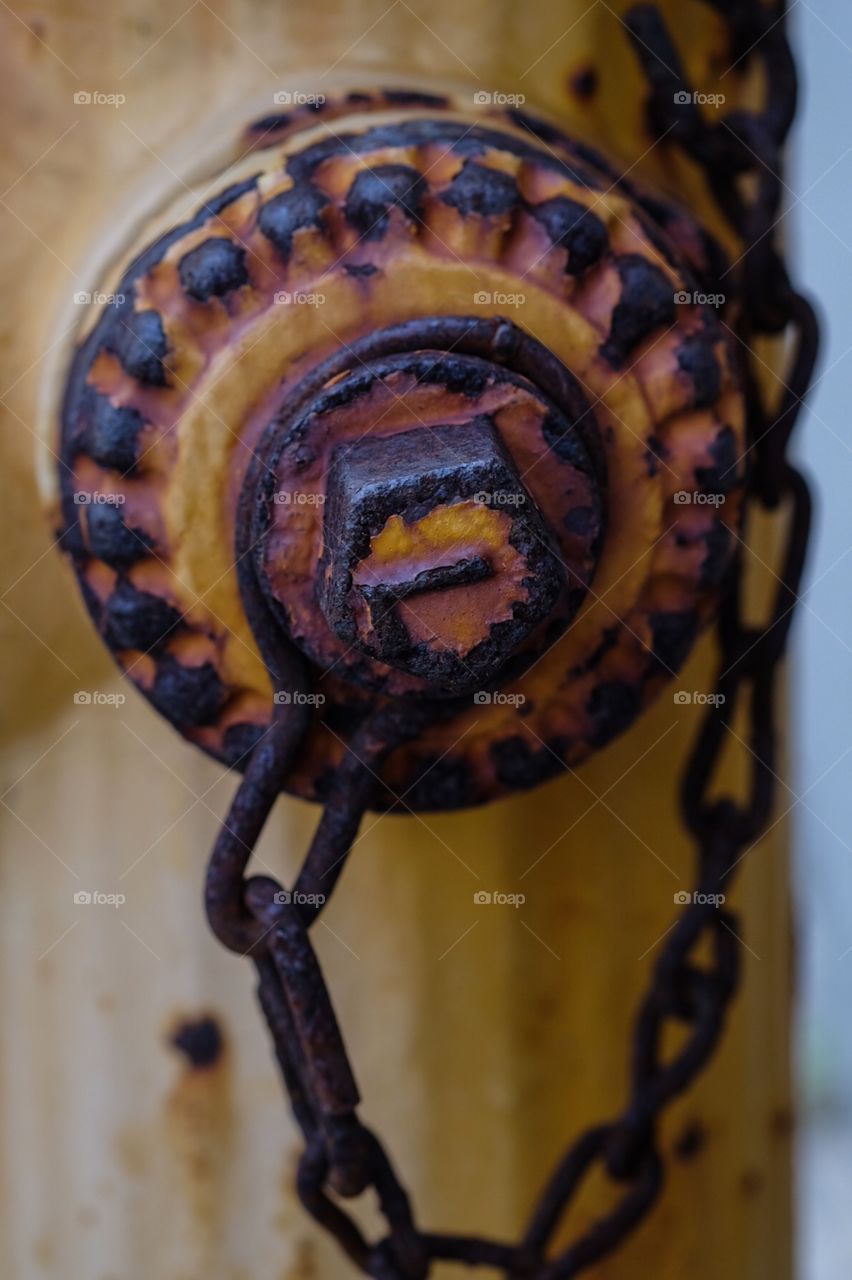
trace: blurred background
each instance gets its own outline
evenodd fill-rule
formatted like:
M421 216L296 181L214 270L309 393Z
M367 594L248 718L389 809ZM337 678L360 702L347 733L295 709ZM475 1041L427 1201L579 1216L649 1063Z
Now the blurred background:
M800 1217L799 1251L802 1280L833 1280L852 1271L852 1216L848 1213L852 1174L852 1020L848 1017L852 985L852 844L849 819L852 760L852 661L849 577L852 534L852 441L848 427L849 388L852 375L852 234L852 150L847 125L852 115L852 9L842 0L819 0L813 4L792 3L804 92L790 176L790 207L787 223L800 279L820 302L825 320L821 363L797 445L799 455L816 481L819 495L809 579L797 625L793 665L794 725L793 823L799 931L799 981L798 1064L808 1123L803 1131L799 1169Z

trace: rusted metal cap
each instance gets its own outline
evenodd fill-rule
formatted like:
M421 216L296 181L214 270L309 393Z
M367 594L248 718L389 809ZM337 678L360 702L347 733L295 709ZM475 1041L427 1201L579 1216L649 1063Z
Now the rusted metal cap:
M222 179L222 193L134 255L109 303L78 348L69 376L62 421L63 534L94 619L125 671L184 734L228 764L242 765L270 722L273 700L263 638L273 632L305 656L313 684L314 718L288 790L320 798L349 733L378 698L426 696L448 707L440 721L386 760L382 804L405 792L407 808L467 805L538 782L623 731L680 666L716 601L738 528L744 455L744 399L717 297L708 293L716 246L687 215L621 181L603 159L533 117L429 97L357 94L309 111L263 121L264 146Z
M318 595L325 618L339 640L380 661L456 694L498 677L501 667L553 608L566 583L557 552L550 547L547 529L501 444L492 420L484 415L463 423L410 429L390 436L370 436L334 447L329 468Z
M589 439L595 419L578 387L570 386L569 403L561 405L504 364L473 352L535 356L535 345L513 324L447 318L371 334L364 352L353 346L346 371L338 372L339 361L311 376L267 431L242 496L258 578L281 624L319 667L380 693L444 696L480 689L527 666L565 627L580 606L592 576L603 529L603 485L577 421ZM552 471L540 505L519 472L525 452L549 455ZM560 439L560 454L554 453L543 432ZM305 544L315 547L317 560L305 562Z

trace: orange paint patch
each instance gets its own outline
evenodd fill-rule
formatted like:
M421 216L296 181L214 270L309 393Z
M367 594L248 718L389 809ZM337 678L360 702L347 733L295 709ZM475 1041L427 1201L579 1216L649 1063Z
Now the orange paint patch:
M380 533L371 539L371 553L359 566L352 578L360 585L387 586L409 583L425 570L452 566L463 560L481 556L493 569L492 577L454 590L425 591L397 604L398 615L414 644L428 642L439 650L450 649L460 654L469 652L488 635L492 624L511 618L515 602L526 600L528 593L522 583L527 563L509 542L512 519L505 513L472 500L436 507L415 524L407 524L399 514L391 516Z

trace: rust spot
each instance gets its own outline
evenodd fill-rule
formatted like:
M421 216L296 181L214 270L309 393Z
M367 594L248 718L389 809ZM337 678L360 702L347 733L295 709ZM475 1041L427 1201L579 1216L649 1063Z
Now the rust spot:
M795 1128L795 1116L793 1110L786 1106L779 1106L770 1113L770 1130L773 1137L785 1140L790 1138Z
M597 69L592 64L587 64L578 68L569 75L567 83L569 94L575 97L582 102L588 102L594 97L598 89L599 81Z
M227 1177L233 1154L235 1117L232 1080L225 1040L219 1021L209 1013L203 1013L193 1019L184 1017L175 1023L167 1042L183 1056L182 1067L166 1099L163 1118L166 1139L173 1156L167 1176L175 1203L185 1206L212 1257L220 1247L223 1228L221 1212Z
M30 18L27 24L32 34L36 40L42 43L46 43L47 35L47 23L41 16Z
M219 1025L215 1018L208 1014L195 1020L184 1020L171 1035L168 1043L182 1053L192 1068L203 1070L213 1067L220 1059L224 1050L224 1039Z
M33 1255L38 1266L46 1270L53 1267L56 1261L56 1244L52 1236L45 1234L38 1237L33 1243Z
M294 1257L292 1262L285 1273L286 1280L315 1280L319 1273L316 1244L313 1240L306 1238L299 1238L294 1244Z
M140 1130L128 1129L116 1135L115 1142L115 1153L120 1166L126 1175L131 1178L142 1178L147 1175L149 1168L149 1145L147 1135Z
M765 1183L765 1178L763 1173L759 1169L749 1168L744 1171L740 1177L739 1184L741 1190L744 1197L750 1199L755 1197L763 1190Z
M684 1161L688 1161L697 1157L705 1147L707 1140L707 1133L700 1121L690 1121L685 1127L675 1144L674 1151L677 1158Z
M316 1280L320 1273L316 1239L304 1233L304 1222L301 1216L302 1208L295 1191L300 1157L294 1149L286 1154L281 1179L281 1195L280 1208L273 1221L276 1229L287 1241L289 1256L280 1274L280 1280Z

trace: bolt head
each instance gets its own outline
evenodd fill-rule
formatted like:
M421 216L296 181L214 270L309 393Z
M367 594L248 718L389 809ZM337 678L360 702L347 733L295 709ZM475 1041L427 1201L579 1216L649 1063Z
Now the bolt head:
M565 574L540 514L487 415L466 423L420 428L387 436L368 436L333 450L325 507L318 599L329 626L344 643L356 646L371 657L426 680L446 693L462 693L494 678L508 658L550 612L565 587Z

